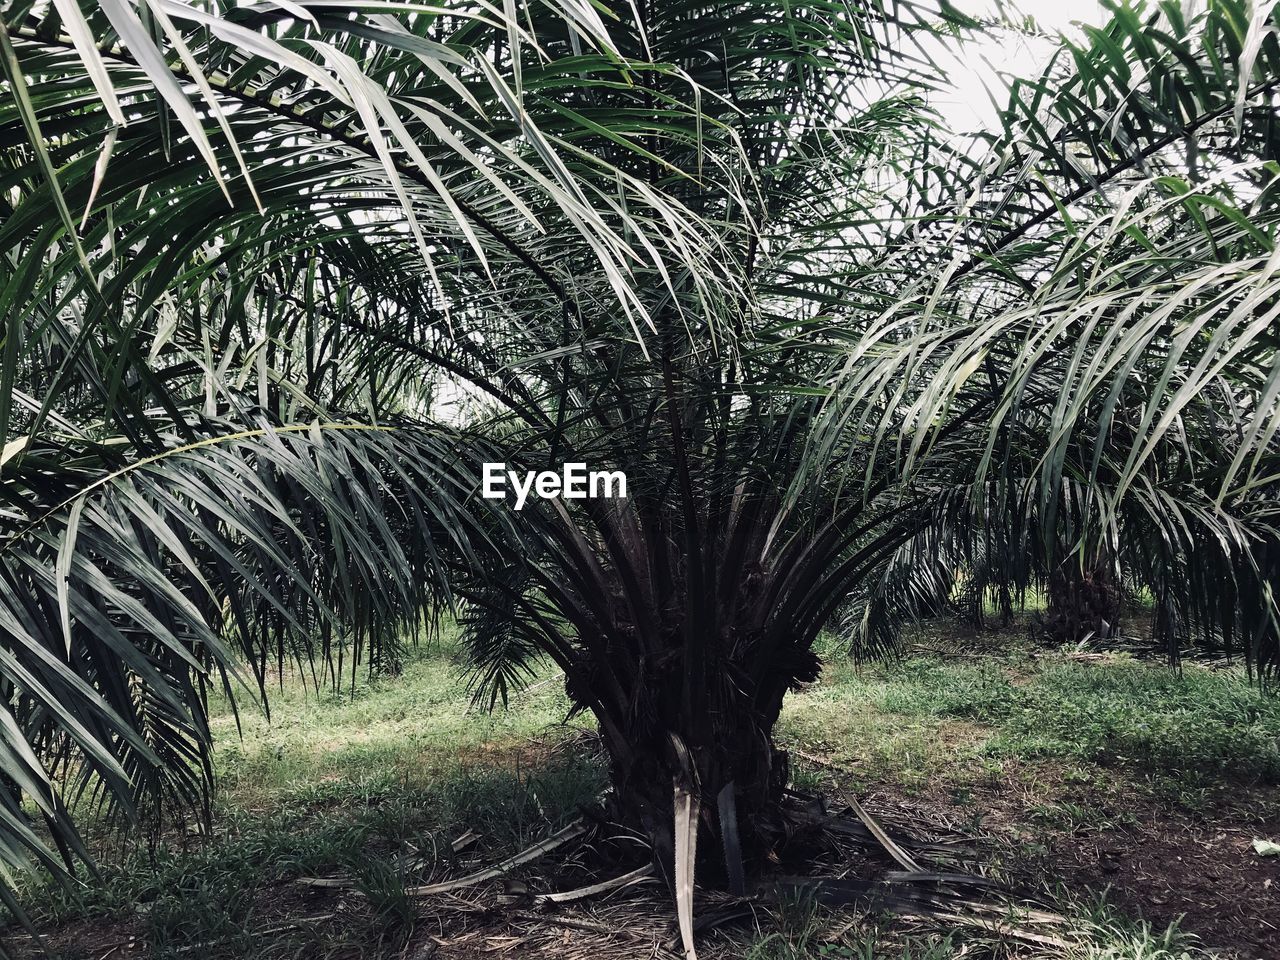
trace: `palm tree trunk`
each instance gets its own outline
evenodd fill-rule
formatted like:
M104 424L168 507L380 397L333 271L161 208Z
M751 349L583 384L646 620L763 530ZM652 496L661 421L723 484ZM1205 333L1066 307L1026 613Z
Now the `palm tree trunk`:
M653 686L638 692L640 700L657 709L646 717L611 717L600 729L616 731L603 737L609 756L612 791L608 813L619 825L648 839L656 868L670 880L674 851L675 796L678 789L688 789L696 796L699 811L699 881L735 889L777 845L783 834L780 805L789 774L788 755L776 747L772 733L781 705L781 692L764 705L736 689L705 698L705 708L691 715L678 694L680 677L673 674L665 685L667 695L654 696Z
M1123 594L1112 565L1103 559L1083 567L1075 561L1069 561L1061 565L1050 578L1046 629L1050 637L1059 643L1076 644L1089 639L1107 639L1117 635L1123 610Z

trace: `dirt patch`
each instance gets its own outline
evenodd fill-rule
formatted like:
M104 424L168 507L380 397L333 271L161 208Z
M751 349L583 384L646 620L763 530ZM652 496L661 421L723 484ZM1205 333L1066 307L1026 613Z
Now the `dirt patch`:
M1280 797L1275 790L1241 787L1213 808L1194 813L1179 810L1117 777L1082 786L1071 782L1068 767L1048 762L1010 763L1001 779L971 785L961 805L943 784L911 797L890 787L878 794L878 806L885 811L899 810L908 817L972 826L989 846L989 855L1015 885L1032 892L1058 889L1079 900L1105 894L1108 903L1160 930L1175 922L1209 949L1242 960L1278 960L1280 956L1280 858L1257 857L1250 842L1255 838L1280 839Z
M141 957L145 955L145 944L140 935L140 924L135 920L106 922L101 920L83 920L63 925L52 931L43 931L46 946L52 956L107 958ZM3 940L3 946L17 960L43 960L48 955L41 952L37 944L25 934L8 933L9 940Z
M1164 811L1143 811L1136 826L1084 836L1061 836L1052 840L1051 851L1062 881L1073 887L1110 888L1110 899L1118 906L1162 926L1181 918L1183 928L1198 935L1205 946L1252 960L1273 960L1280 957L1280 859L1257 857L1250 843L1254 837L1280 837L1280 815L1274 813L1251 822L1243 811L1194 819Z

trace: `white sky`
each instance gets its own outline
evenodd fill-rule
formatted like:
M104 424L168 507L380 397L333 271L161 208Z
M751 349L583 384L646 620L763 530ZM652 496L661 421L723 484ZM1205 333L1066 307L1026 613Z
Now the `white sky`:
M954 95L934 97L934 103L947 114L952 129L959 132L996 126L996 109L987 90L993 89L1001 101L999 74L1023 77L1034 77L1046 63L1055 45L1048 39L1008 36L1005 40L970 44L963 59L950 66L948 72L956 85ZM1034 19L1045 32L1075 32L1073 25L1079 23L1098 24L1104 21L1106 14L1098 0L1011 0L1005 9L1014 9ZM997 8L996 0L968 0L955 5L965 12L976 16L993 15Z

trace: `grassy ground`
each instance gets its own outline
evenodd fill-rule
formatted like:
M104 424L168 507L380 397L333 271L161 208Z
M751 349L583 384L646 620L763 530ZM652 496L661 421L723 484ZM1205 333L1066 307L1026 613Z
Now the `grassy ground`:
M1280 880L1280 858L1260 859L1248 845L1253 837L1280 839L1275 786L1280 780L1280 701L1254 690L1238 674L1188 666L1182 673L1121 657L1080 659L1002 645L1001 653L953 655L919 652L893 664L859 668L834 656L821 682L789 699L779 737L794 752L796 784L828 793L853 792L891 818L898 809L951 823L984 838L987 859L1010 882L1047 893L1078 922L1076 956L1100 960L1172 960L1195 947L1187 932L1240 957L1280 957L1273 879ZM48 884L28 883L23 897L64 958L249 958L416 956L424 922L403 892L413 862L412 878L454 875L546 836L599 793L605 779L586 731L561 725L568 706L553 676L493 715L472 709L447 640L409 655L401 675L360 682L354 691L319 696L289 681L273 700L273 719L242 715L242 739L226 704L218 715L220 791L212 839L172 836L161 848L105 847L103 875L74 897ZM861 918L854 924L799 901L711 950L755 960L831 957L941 959L1000 951L992 939ZM335 899L331 891L297 883L298 877L352 876L363 896ZM456 853L451 843L470 830L478 839Z
M1116 768L1153 794L1190 809L1219 798L1241 784L1280 784L1280 700L1244 681L1239 670L1211 670L1190 663L1180 671L1122 655L1091 655L1079 660L1068 655L1016 649L982 656L913 656L892 664L859 668L835 656L829 657L825 682L788 702L781 735L802 748L809 746L851 772L867 788L893 781L910 791L943 782L958 791L991 778L1003 778L1009 761L1051 759L1076 767L1078 776L1089 777L1099 768Z
M974 642L951 644L962 653L919 653L892 664L862 667L832 658L822 682L788 702L779 735L800 758L795 779L819 792L844 789L879 797L884 809L912 809L985 838L995 871L1024 889L1040 885L1103 934L1125 928L1125 917L1147 917L1157 931L1181 927L1213 951L1248 958L1280 958L1280 860L1257 857L1251 841L1280 835L1280 699L1248 683L1241 671L1187 664L1180 670L1122 655L1073 654L1040 650L1003 639L990 653L973 654ZM918 649L936 650L954 628L940 625L941 636L922 635ZM1143 953L1117 947L1116 956L1178 956L1177 951ZM1160 938L1138 924L1131 936Z

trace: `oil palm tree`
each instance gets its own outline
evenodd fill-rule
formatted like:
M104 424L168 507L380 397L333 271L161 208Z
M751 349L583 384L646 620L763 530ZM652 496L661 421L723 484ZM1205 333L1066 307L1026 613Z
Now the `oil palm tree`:
M1173 657L1190 641L1241 654L1265 675L1275 665L1274 564L1273 400L1275 279L1275 71L1259 67L1276 57L1275 10L1266 5L1216 6L1189 20L1175 4L1118 9L1106 29L1089 29L1090 45L1065 45L1040 79L1014 81L991 174L970 197L1000 216L1000 227L950 221L952 230L980 229L978 241L933 261L943 277L893 305L894 315L926 302L949 313L912 351L939 351L963 381L945 375L924 398L916 422L946 423L946 411L979 404L992 411L966 502L925 528L852 598L846 624L855 643L891 642L901 620L944 603L960 572L970 590L1010 595L1037 586L1080 605L1060 612L1078 640L1115 627L1116 595L1127 588L1146 591L1155 601L1153 632ZM937 433L927 430L907 449L907 468ZM934 357L911 361L921 375L937 376Z
M207 684L264 691L273 664L319 665L332 681L386 650L427 611L451 609L462 619L477 695L494 705L544 657L559 665L574 707L594 715L611 765L611 819L649 839L656 865L687 890L702 836L705 863L735 890L778 842L787 765L771 734L786 691L819 675L813 641L841 610L853 608L858 640L883 642L978 550L1001 559L1004 583L1100 555L1160 585L1173 639L1192 630L1274 664L1276 355L1268 333L1275 300L1274 87L1279 60L1270 10L1222 0L1188 20L1176 4L1123 8L1035 80L1013 82L1001 132L962 144L928 107L941 50L974 31L1002 29L942 8L815 3L629 4L606 19L586 3L204 7L168 0L81 6L65 0L5 14L3 297L3 486L9 531L0 552L1 853L14 864L34 853L53 868L85 857L70 810L87 796L129 817L198 808L210 788ZM483 463L525 470L573 462L626 471L626 499L533 500L522 510L479 496ZM45 820L54 851L30 827L22 799Z

